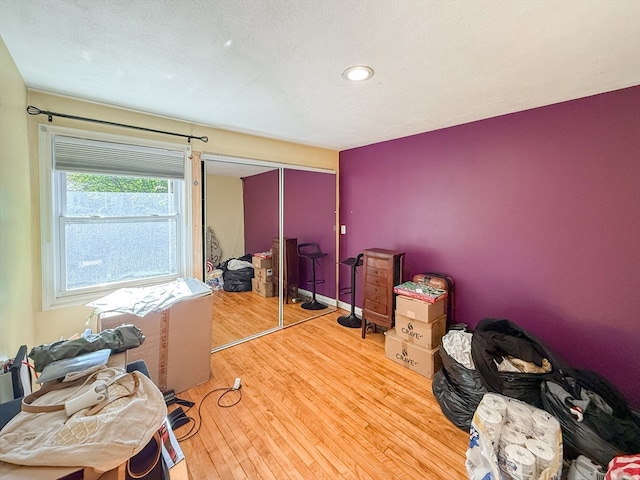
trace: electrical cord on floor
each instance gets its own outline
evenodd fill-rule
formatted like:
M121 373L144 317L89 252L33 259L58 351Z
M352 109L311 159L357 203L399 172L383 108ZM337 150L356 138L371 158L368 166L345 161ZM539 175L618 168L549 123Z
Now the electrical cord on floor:
M190 429L185 434L180 437L176 436L176 439L180 442L191 438L196 435L199 431L202 421L201 409L204 402L209 396L217 392L223 392L218 396L217 405L222 408L229 408L235 406L240 402L242 397L241 386L238 379L233 387L223 387L214 389L208 392L202 399L197 409L197 421L192 417L187 416L186 413L180 418L188 420L178 426L182 426L188 423L192 424ZM238 397L230 403L223 404L222 402L223 398L232 392L238 392ZM191 408L190 406L187 411Z

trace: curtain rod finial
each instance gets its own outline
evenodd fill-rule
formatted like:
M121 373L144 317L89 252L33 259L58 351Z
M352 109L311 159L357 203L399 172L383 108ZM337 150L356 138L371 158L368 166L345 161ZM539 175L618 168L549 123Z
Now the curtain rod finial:
M38 108L34 106L30 105L29 105L26 110L30 115L37 115L42 113L42 111Z

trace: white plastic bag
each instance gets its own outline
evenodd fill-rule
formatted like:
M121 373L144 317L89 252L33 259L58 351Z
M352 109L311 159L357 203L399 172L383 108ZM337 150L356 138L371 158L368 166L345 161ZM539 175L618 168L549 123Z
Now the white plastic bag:
M471 425L469 446L466 455L466 468L469 480L560 480L562 471L562 435L559 422L549 413L513 398L487 392L478 406L474 414Z

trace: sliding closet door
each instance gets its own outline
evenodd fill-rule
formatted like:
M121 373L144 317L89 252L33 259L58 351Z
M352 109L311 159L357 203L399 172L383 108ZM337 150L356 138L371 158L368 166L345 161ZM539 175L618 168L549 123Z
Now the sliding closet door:
M223 157L213 159L203 154L204 176L204 196L203 209L205 278L214 285L220 275L227 288L214 290L214 308L212 350L217 350L335 310L336 300L336 186L334 173L269 166L263 162L237 159L225 161ZM233 269L243 266L242 261L251 261L251 255L272 250L274 246L282 246L272 258L272 264L254 268L253 288L239 284ZM314 289L312 264L308 258L300 255L291 240L297 245L304 243L317 243L324 256L317 260L315 271L316 300L327 307L319 310L304 309L303 305L312 299ZM286 256L281 260L291 262L282 269L291 272L287 282L272 282L272 276L280 274L279 254L284 253L286 247ZM285 285L290 287L288 295L282 290Z
M336 300L336 182L335 174L315 171L298 170L287 168L284 171L283 187L283 233L285 238L294 239L298 245L306 243L316 243L322 253L327 255L317 259L315 265L315 282L316 299L315 308L325 304L327 308L314 309L305 308L312 301L314 286L314 275L311 260L302 255L298 257L298 301L283 304L283 324L287 326L335 310Z
M204 245L205 277L214 287L214 308L212 350L220 349L280 327L278 294L265 291L265 296L254 293L252 286L252 276L255 271L243 262L251 262L251 254L270 250L272 238L278 235L279 223L279 187L278 170L252 165L205 159L204 164L204 189L205 193L204 210L204 224L205 234ZM270 279L265 278L263 284L270 285ZM220 282L225 285L220 289Z

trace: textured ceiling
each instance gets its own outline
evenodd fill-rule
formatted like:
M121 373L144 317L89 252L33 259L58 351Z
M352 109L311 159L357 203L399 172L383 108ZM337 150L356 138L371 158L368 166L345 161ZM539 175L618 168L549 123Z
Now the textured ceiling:
M355 147L640 84L640 0L507 0L354 0L0 0L0 33L28 87L241 132L339 150ZM341 73L354 64L367 64L376 71L372 79L359 85L346 82Z

